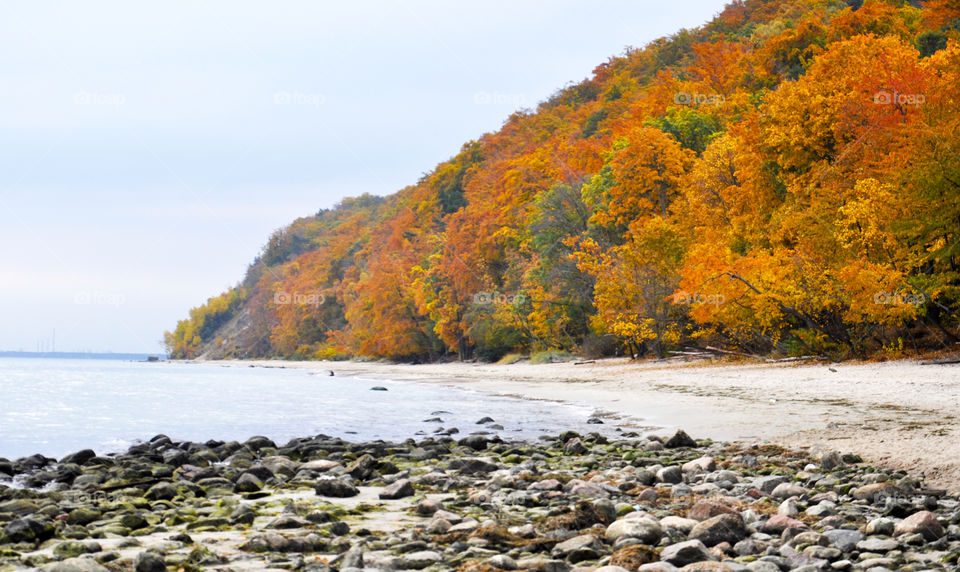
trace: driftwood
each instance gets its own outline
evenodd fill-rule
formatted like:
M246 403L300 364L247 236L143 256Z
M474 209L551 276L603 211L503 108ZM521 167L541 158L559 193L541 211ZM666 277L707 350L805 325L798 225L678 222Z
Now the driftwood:
M923 361L920 362L920 365L937 365L956 364L960 363L960 357L951 357L947 358L942 358L933 360Z

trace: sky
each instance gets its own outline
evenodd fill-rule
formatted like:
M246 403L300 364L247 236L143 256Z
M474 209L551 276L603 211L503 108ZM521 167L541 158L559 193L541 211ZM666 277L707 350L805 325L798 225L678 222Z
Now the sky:
M679 4L647 0L325 1L168 1L162 2L26 0L3 2L0 18L0 350L50 350L55 331L57 351L161 352L161 336L193 307L238 282L273 230L361 193L388 194L410 184L458 151L463 143L497 129L514 110L533 107L564 86L588 77L593 68L625 50L706 22L724 7L723 0L692 0Z

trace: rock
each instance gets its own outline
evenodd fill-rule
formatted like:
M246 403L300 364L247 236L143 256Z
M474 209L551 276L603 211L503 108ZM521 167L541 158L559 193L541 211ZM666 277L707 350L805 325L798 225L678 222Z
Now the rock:
M678 430L668 441L664 443L664 447L668 448L697 447L696 441L691 438L687 433L682 430Z
M564 453L568 455L583 455L589 452L589 450L582 442L579 437L573 437L566 442L564 446Z
M656 545L659 541L663 534L662 528L658 522L652 518L628 519L621 518L608 526L605 533L606 540L611 543L616 542L619 538L624 537L637 538L644 544Z
M439 510L441 510L442 506L440 502L432 499L425 498L420 500L419 500L416 506L416 512L422 516L432 516Z
M172 500L178 493L176 486L168 482L162 482L151 486L144 496L149 500Z
M406 568L415 569L422 569L432 565L440 563L443 559L441 554L435 551L429 550L408 553L403 557L403 561Z
M372 391L387 391L389 390L385 387L381 386L374 386L369 389Z
M31 518L10 521L3 529L3 539L5 542L16 543L20 542L29 543L41 542L53 536L54 532L53 525Z
M141 552L134 558L134 568L135 572L166 572L166 566L162 557L153 552Z
M60 464L71 464L83 465L88 461L96 457L96 453L90 449L86 449L67 455L60 460Z
M57 544L53 549L53 553L57 556L64 559L76 557L86 554L89 552L86 545L84 543L77 541L67 541Z
M895 523L890 519L885 517L871 520L865 528L866 535L882 535L886 536L893 535L895 530Z
M459 440L458 444L477 451L485 450L488 445L488 439L482 435L472 435Z
M392 500L413 496L415 492L414 488L409 479L399 479L382 490L379 494L379 499Z
M38 569L42 572L111 572L95 560L87 557L88 558L72 558L43 566Z
M517 562L508 555L500 554L491 557L487 560L487 564L495 568L508 571L517 570Z
M895 535L914 534L922 534L925 540L932 542L944 536L945 532L942 526L932 512L924 510L913 514L908 517L896 525L894 532Z
M802 487L793 483L782 483L777 485L770 494L774 498L781 499L785 499L790 497L806 495L808 491Z
M897 549L900 545L896 540L890 539L885 539L877 537L871 537L857 543L856 548L861 551L868 552L885 553L889 551Z
M703 500L696 503L688 512L688 517L697 521L703 521L722 514L739 514L737 510L721 502L713 500Z
M603 566L599 568L593 569L593 572L631 572L632 569L630 569L615 565L606 565L608 566Z
M364 454L346 467L345 472L355 479L361 481L368 479L372 474L375 469L377 462L370 454Z
M758 478L754 480L753 486L762 492L769 495L781 484L787 482L786 478L778 475L771 475Z
M822 453L820 460L820 468L825 471L830 471L843 465L844 463L839 452L833 451Z
M315 487L315 491L317 495L338 498L345 498L359 495L359 490L350 483L342 479L325 477L317 480Z
M280 474L289 477L294 476L300 468L301 464L286 457L280 456L268 456L261 461L260 464L275 474Z
M665 483L679 483L683 482L683 474L680 466L669 466L661 469L657 472L657 481Z
M240 493L251 492L255 492L261 490L263 486L263 483L257 476L250 472L244 472L237 480L235 487L235 491Z
M670 545L664 548L660 555L660 559L673 565L678 567L682 567L692 563L704 561L715 561L717 559L700 540L694 539Z
M365 548L363 544L359 543L353 545L344 555L340 563L340 569L351 568L364 569L364 554Z
M689 564L680 569L683 572L735 572L735 569L731 565L721 562L703 561Z
M449 468L458 471L463 474L468 475L493 472L499 469L498 465L494 463L491 459L478 457L466 457L464 458L455 458L449 462Z
M338 462L325 459L320 459L307 462L300 465L300 470L305 470L319 472L326 472L342 465Z
M795 498L789 498L781 503L778 508L777 514L784 516L791 517L796 516L799 512Z
M843 552L850 552L854 550L857 544L865 538L864 534L856 530L837 529L825 531L823 535L829 540L830 544Z
M483 417L475 423L481 425L485 424L494 423L495 421L494 419L488 416Z
M593 560L598 559L603 549L596 536L587 534L574 537L564 541L556 545L551 552L552 556L567 559L570 563L575 563L587 560Z
M81 525L85 526L102 518L102 513L96 509L88 508L78 508L73 510L68 514L67 523L75 525Z
M539 491L547 491L560 490L564 485L557 479L545 479L531 483L528 487L528 490Z
M313 525L310 521L291 514L285 514L279 516L271 521L266 526L267 529L294 529L303 528Z
M716 469L716 463L713 457L708 456L704 456L682 464L682 472L696 474L715 471Z
M713 546L722 542L727 542L732 545L748 536L749 534L740 515L722 514L698 523L690 532L689 538L702 541L706 546Z
M860 500L867 500L875 504L884 504L888 498L895 498L904 494L903 490L891 483L887 482L880 482L862 486L854 490L852 493L853 498Z
M619 566L631 571L637 570L642 565L656 562L659 558L658 553L649 546L641 545L630 545L616 550L611 557L609 563L613 566Z
M689 533L698 522L698 521L691 518L687 518L671 515L660 519L661 528L678 530L684 535L688 535Z
M800 521L783 515L773 515L759 527L761 532L769 534L780 534L787 529L806 529L807 525Z

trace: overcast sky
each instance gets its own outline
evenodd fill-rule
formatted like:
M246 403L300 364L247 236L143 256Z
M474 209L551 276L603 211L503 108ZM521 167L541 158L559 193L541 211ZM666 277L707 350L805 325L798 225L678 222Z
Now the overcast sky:
M56 330L56 350L159 352L161 336L193 307L237 282L274 229L359 193L387 194L409 184L458 151L463 142L497 129L513 110L534 106L564 85L584 79L595 66L633 46L706 22L723 8L722 0L663 1L430 1L134 2L4 1L0 15L0 350L34 350Z

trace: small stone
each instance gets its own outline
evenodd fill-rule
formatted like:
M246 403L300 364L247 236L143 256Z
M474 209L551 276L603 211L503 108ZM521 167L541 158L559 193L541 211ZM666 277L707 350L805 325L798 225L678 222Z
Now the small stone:
M713 457L708 456L704 456L682 464L682 471L685 473L690 473L697 474L707 472L713 472L716 468L716 463Z
M442 562L442 558L441 554L435 551L425 550L410 553L404 556L403 560L406 568L421 569Z
M745 538L749 535L740 515L722 514L698 523L690 532L689 538L702 541L707 546L713 546L722 542L728 542L732 545Z
M700 540L694 539L670 545L664 548L660 555L660 559L678 567L682 567L692 563L703 561L715 561L717 559Z
M659 541L663 534L660 524L655 520L651 518L627 519L623 518L614 522L608 526L605 533L605 537L608 542L612 543L623 537L637 538L644 544L654 545Z
M500 554L491 557L487 560L487 564L499 569L511 571L517 569L517 561L507 555Z
M610 559L610 565L623 567L629 571L636 570L642 565L655 562L659 559L658 554L651 547L640 544L634 545L626 546L615 551Z
M661 469L657 472L657 478L659 482L668 483L681 483L683 480L682 468L678 466L669 466Z
M928 511L921 511L911 515L896 525L893 533L897 535L910 534L922 534L925 540L932 542L944 536L945 532L942 526L932 512Z
M166 566L162 557L155 553L151 552L141 552L134 558L134 568L135 572L166 572Z
M564 446L564 453L568 455L583 455L589 452L587 448L578 437L573 437L566 442Z
M682 430L678 430L664 445L665 448L697 447L697 443L687 433Z
M806 495L808 491L804 488L793 483L782 483L777 485L770 494L773 498L784 499L791 497Z
M865 538L864 534L857 530L837 529L825 531L823 535L829 540L830 544L843 552L850 552L855 549L857 544Z
M149 500L171 500L177 496L178 492L176 487L172 483L166 482L153 485L144 496Z
M897 549L900 543L892 539L886 539L875 537L871 537L857 543L856 547L859 551L882 553Z
M688 517L697 521L703 521L722 514L738 514L737 510L721 502L713 500L703 500L696 503L688 512Z
M249 492L255 492L261 490L263 486L263 482L255 475L249 472L244 472L238 479L235 486L235 491L240 493Z

